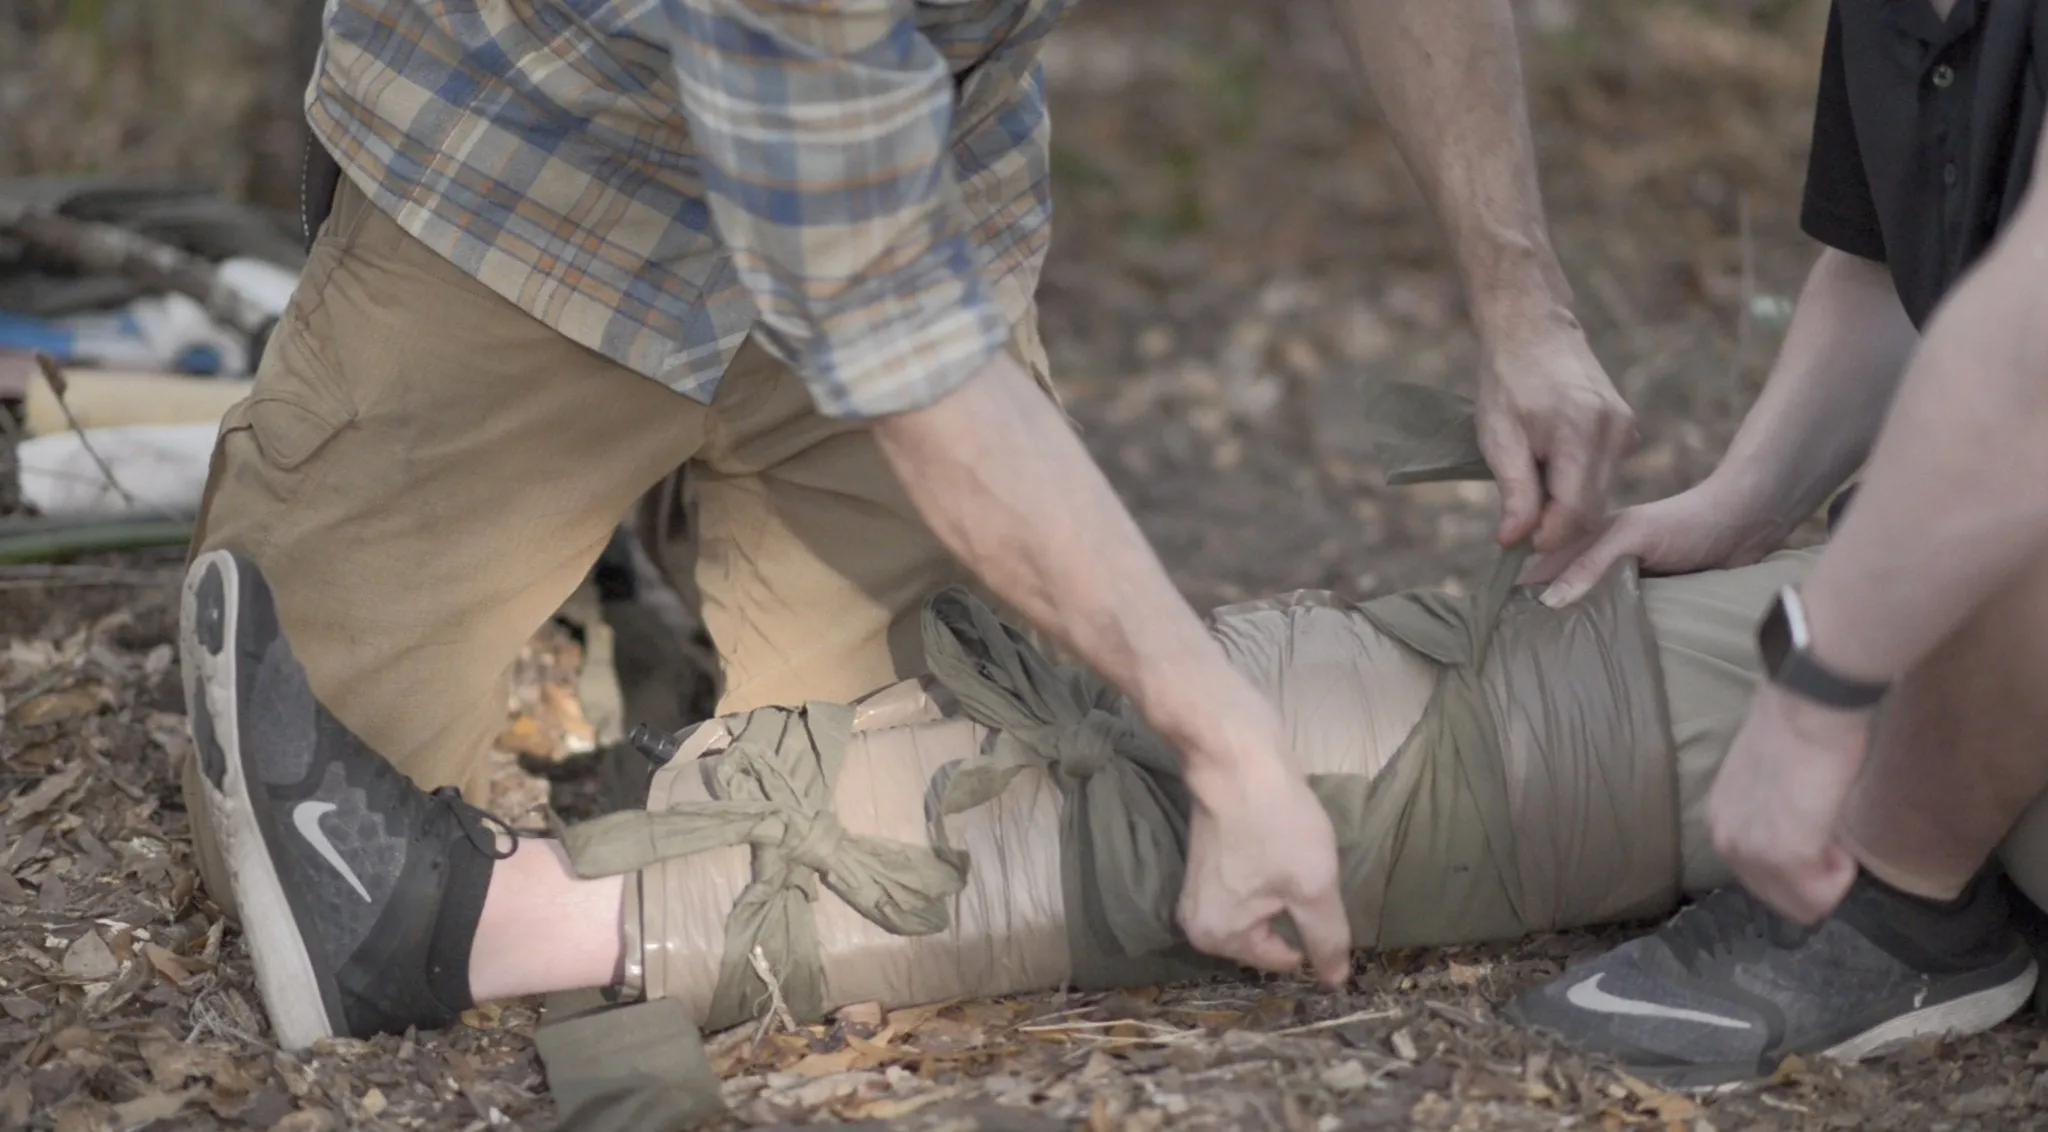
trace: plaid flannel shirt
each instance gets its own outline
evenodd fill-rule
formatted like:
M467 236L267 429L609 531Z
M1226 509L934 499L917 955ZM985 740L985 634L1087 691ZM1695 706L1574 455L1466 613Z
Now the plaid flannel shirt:
M416 237L516 305L579 343L699 401L709 402L729 361L751 332L803 377L823 414L861 419L933 403L1001 351L1029 305L1049 238L1048 124L1037 53L1070 0L533 0L517 3L329 0L326 37L306 105L312 129L368 198Z

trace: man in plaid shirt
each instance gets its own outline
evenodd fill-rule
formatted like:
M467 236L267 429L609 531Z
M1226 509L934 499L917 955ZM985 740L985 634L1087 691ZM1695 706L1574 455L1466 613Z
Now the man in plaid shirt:
M313 133L344 173L251 395L224 421L197 548L231 550L275 591L279 622L312 687L191 685L196 730L218 729L225 712L326 711L420 786L478 789L518 648L578 585L623 513L646 496L652 520L688 507L689 540L664 540L657 556L674 581L697 594L723 666L721 712L855 698L919 670L916 611L935 589L971 578L1125 691L1180 753L1195 801L1182 922L1196 947L1264 968L1309 964L1331 986L1347 978L1349 943L1331 825L1306 783L1283 763L1277 712L1228 667L1055 405L1031 302L1049 237L1048 120L1038 54L1071 0L525 0L519 3L328 0L324 47L306 102ZM1481 435L1505 494L1500 539L1563 549L1603 517L1612 464L1634 441L1633 420L1585 343L1543 225L1507 1L1342 0L1339 9L1411 166L1444 222L1485 348ZM205 829L242 806L213 734L187 781L211 890L223 895L242 835ZM434 955L467 957L487 875L437 868L421 900L441 901ZM335 831L392 827L368 787L293 813L299 832L334 863ZM188 607L187 649L222 649L212 576ZM277 754L314 782L339 731L305 725L307 751ZM381 910L359 868L335 867L354 893ZM1289 914L1303 952L1274 930Z

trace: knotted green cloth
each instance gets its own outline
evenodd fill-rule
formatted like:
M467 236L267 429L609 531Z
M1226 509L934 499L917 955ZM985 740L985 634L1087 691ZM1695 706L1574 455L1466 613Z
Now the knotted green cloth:
M825 1015L826 989L811 905L821 883L867 919L898 935L924 935L943 931L950 923L950 900L966 885L966 855L942 846L925 846L847 834L832 809L833 793L852 732L853 709L844 705L812 703L801 709L763 708L733 719L734 737L721 758L707 764L710 802L678 804L665 810L615 813L563 831L564 847L577 874L587 877L626 874L661 861L740 844L751 845L753 874L727 919L723 960L706 1027L715 1031L756 1019L769 1001L769 989L750 959L759 947L794 1017L812 1023Z
M962 812L996 798L1025 768L1042 765L1062 794L1062 874L1073 983L1087 989L1217 971L1219 965L1187 948L1174 918L1188 851L1190 800L1175 752L1121 713L1123 696L1085 668L1054 665L1027 638L966 591L954 587L928 600L921 623L930 673L957 699L963 714L995 732L990 755L957 763L940 791L939 816ZM934 836L943 845L943 826L934 826Z
M1063 792L1062 865L1075 981L1084 986L1167 979L1218 968L1187 948L1175 916L1187 859L1190 800L1175 754L1137 720L1122 696L1089 670L1052 664L1028 640L965 590L953 589L931 598L922 617L927 664L968 716L999 733L992 757L965 762L944 789L944 813L957 812L997 796L1026 765L1044 765ZM1347 912L1357 946L1375 948L1386 942L1384 908L1397 900L1403 924L1452 939L1517 932L1524 926L1510 799L1496 723L1481 680L1492 636L1528 552L1522 545L1502 553L1483 586L1469 596L1417 591L1391 595L1355 607L1374 627L1435 663L1439 679L1421 720L1381 774L1322 774L1310 781L1336 827ZM1491 478L1479 446L1472 402L1451 392L1385 382L1372 387L1366 417L1391 484Z

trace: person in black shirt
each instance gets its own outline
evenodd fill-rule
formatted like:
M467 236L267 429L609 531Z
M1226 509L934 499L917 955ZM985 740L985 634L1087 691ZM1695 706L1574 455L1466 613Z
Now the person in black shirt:
M1712 1087L1769 1076L1787 1055L1865 1057L1929 1035L1982 1031L2018 1010L2036 984L2036 963L2012 928L1992 857L2048 781L2048 193L2033 190L2048 71L2048 0L1840 0L1829 17L1802 224L1823 245L1767 387L1716 471L1691 491L1620 512L1591 546L1542 563L1550 604L1574 601L1621 556L1637 556L1648 571L1673 573L1742 564L1762 557L1863 467L1858 493L1804 584L1783 594L1758 633L1768 673L1715 785L1708 812L1716 848L1741 882L1688 908L1657 934L1630 942L1514 1000L1509 1017L1615 1059L1668 1087ZM2006 844L2003 864L2031 900L2048 903L2048 848Z

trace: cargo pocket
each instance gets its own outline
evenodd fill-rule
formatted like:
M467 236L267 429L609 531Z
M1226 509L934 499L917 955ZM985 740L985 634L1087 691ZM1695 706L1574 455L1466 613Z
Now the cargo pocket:
M269 542L286 523L305 481L304 465L346 428L353 414L292 391L263 390L228 407L219 428L191 544L193 552L229 545L248 553Z
M321 404L294 391L255 394L232 407L222 420L221 435L223 444L233 433L246 433L266 466L284 472L296 472L353 421L353 412L341 406Z
M305 380L305 375L273 356L254 393L227 409L220 426L194 545L222 537L250 547L300 520L287 515L311 478L310 463L356 420L354 404L329 383ZM272 354L304 352L289 331L276 342Z

